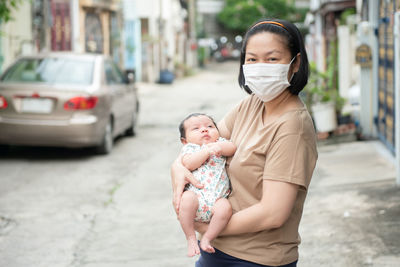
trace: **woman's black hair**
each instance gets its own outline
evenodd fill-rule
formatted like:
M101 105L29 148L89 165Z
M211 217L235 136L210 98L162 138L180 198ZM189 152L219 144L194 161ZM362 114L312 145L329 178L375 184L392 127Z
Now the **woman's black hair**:
M184 122L188 120L189 118L194 117L205 116L209 118L217 129L218 130L217 126L214 120L211 116L208 115L203 113L194 113L190 114L182 120L182 121L179 126L180 138L186 138L186 134L184 124Z
M242 46L240 60L240 68L238 80L240 87L244 89L247 93L251 94L253 92L245 84L245 78L243 72L242 66L245 62L245 57L248 40L252 36L261 32L270 32L282 36L287 43L287 46L291 53L291 58L295 57L298 54L300 54L300 65L298 71L294 75L290 82L291 84L288 88L293 95L298 95L300 91L304 88L308 81L309 73L309 64L302 35L296 26L288 21L276 19L264 19L257 22L249 28L245 36ZM265 23L259 23L261 22L267 22Z

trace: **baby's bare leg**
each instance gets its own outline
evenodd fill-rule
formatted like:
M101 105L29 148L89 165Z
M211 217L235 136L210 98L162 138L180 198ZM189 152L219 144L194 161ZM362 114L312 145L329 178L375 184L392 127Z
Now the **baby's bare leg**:
M213 208L213 215L211 219L210 223L206 232L203 236L201 240L200 245L201 249L209 253L213 253L215 252L214 248L210 245L211 240L215 239L218 235L225 227L229 220L232 215L232 210L231 206L229 202L226 198L221 198L216 201Z
M185 191L182 196L178 217L182 228L186 237L187 241L188 251L187 256L191 257L199 254L200 252L194 228L194 221L196 213L198 206L198 201L197 197L195 193L191 191Z

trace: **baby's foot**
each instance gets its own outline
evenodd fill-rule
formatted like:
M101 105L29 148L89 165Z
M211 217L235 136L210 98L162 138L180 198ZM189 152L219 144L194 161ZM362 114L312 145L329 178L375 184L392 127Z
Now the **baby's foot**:
M201 254L200 253L200 249L198 245L198 241L197 241L196 237L191 237L187 239L188 245L188 251L187 255L190 257Z
M211 246L210 241L210 240L204 237L203 237L200 242L200 246L203 251L210 253L215 253L215 249Z

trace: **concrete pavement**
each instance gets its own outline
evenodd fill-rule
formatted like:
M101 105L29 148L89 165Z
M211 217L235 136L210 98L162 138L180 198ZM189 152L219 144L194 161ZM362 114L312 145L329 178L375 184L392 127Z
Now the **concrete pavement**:
M379 140L369 141L349 142L330 145L318 145L319 157L305 206L300 229L302 239L298 267L337 266L349 267L368 266L390 267L400 266L400 188L395 185L395 171L394 158ZM232 68L230 63L226 63L219 66L214 66L201 72L204 79L208 73ZM141 84L142 90L150 95L152 91L163 90L163 85ZM239 98L236 91L232 99L224 99L221 93L216 92L214 96L231 105L233 98ZM200 78L190 77L185 80L190 84L205 83ZM217 114L217 118L223 117L223 110L215 108L209 114ZM177 258L177 267L181 263ZM203 107L208 108L203 103Z
M138 133L135 138L122 138L118 140L112 154L105 156L94 156L87 152L75 150L17 148L0 157L0 266L15 267L35 266L40 267L130 267L134 266L153 267L175 267L194 266L195 258L187 258L185 239L172 208L169 167L181 147L177 128L181 119L190 112L200 111L213 115L217 121L246 95L237 86L237 64L229 62L210 66L193 76L175 81L172 86L138 83L141 99L141 108ZM379 141L344 143L319 147L319 157L307 200L300 228L301 239L299 267L334 266L354 267L363 266L399 266L400 242L399 230L400 208L400 190L395 185L395 173L393 159Z
M300 229L302 240L300 247L300 255L299 266L384 266L389 267L400 266L400 190L395 183L395 174L394 159L380 141L363 141L324 146L319 147L319 157L306 202Z

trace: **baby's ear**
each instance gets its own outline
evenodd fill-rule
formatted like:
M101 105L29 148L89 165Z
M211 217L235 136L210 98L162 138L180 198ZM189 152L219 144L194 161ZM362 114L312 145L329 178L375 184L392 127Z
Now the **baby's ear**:
M187 142L185 138L181 137L180 139L182 144L185 144L183 145L187 144Z

